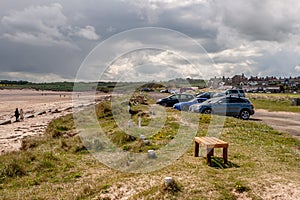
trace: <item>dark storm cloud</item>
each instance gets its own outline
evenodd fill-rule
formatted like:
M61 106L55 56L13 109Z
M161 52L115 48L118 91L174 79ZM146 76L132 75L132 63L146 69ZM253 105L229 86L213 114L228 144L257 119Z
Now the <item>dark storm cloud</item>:
M171 0L165 1L151 0L104 0L100 1L92 0L83 1L75 0L59 0L55 1L45 0L28 0L24 1L12 0L5 0L0 2L0 77L5 77L9 72L17 72L44 74L52 74L48 77L67 79L74 78L82 61L96 45L115 34L134 28L152 26L162 27L172 29L183 33L195 40L204 47L215 61L217 68L216 75L233 75L244 70L254 75L258 74L275 75L294 74L299 76L300 38L300 21L298 15L300 4L297 0L277 1L266 0L262 1L255 0L244 2L229 0ZM154 32L153 37L145 39L144 43L150 44L152 40L156 42L175 39L161 36L157 38ZM199 56L195 49L185 49L190 54L190 58ZM123 48L117 44L107 49L106 53L113 53L114 48ZM184 41L177 40L174 45L186 48ZM133 63L139 63L138 57L131 59ZM288 71L282 72L284 66ZM15 75L10 73L9 78Z

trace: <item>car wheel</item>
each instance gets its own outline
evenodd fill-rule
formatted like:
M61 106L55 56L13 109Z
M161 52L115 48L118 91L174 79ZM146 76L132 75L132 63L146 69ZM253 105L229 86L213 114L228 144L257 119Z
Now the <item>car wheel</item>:
M248 120L250 117L250 112L247 110L242 110L240 113L240 118L244 120Z
M201 113L206 114L211 114L211 109L206 109Z
M166 107L167 105L167 103L162 103L161 105Z

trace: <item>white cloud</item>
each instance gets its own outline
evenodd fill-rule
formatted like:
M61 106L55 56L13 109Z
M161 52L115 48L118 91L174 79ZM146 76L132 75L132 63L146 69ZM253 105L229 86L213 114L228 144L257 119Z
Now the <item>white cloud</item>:
M250 74L255 73L254 69L252 68L254 67L256 63L254 59L259 57L263 55L260 48L258 48L250 44L246 45L244 44L236 48L228 49L218 52L209 54L216 64L216 65L219 70L219 75L223 76L221 75L231 76L235 74L246 73Z
M295 65L295 70L298 72L300 72L300 66L298 64L296 67Z
M261 1L257 0L244 2L240 1L226 0L218 0L211 3L212 7L215 9L215 13L221 24L228 27L232 28L239 32L241 37L247 38L251 40L283 41L288 40L290 36L299 34L300 29L299 28L300 19L297 14L300 8L300 2L296 0L279 1L267 0Z
M182 13L180 9L188 7L193 7L199 5L203 5L207 4L207 0L163 0L165 1L157 0L122 0L125 2L133 6L133 8L136 8L135 12L136 12L138 17L142 20L146 21L150 24L158 23L160 20L159 16L165 12L165 11L174 10L178 10L178 15L178 19L182 17L183 18L189 17L190 16L194 18L194 17L199 17L199 15L197 16L192 16L190 15L186 12ZM188 16L182 16L182 14L186 15ZM192 14L194 14L193 11Z
M20 11L11 11L8 16L4 16L1 20L1 24L4 28L3 32L4 32L3 36L11 40L18 42L22 42L27 43L30 41L32 41L34 45L42 45L42 46L54 44L62 40L65 40L64 36L60 30L67 24L67 20L66 16L62 12L63 8L59 3L55 3L48 6L31 6Z
M124 2L128 2L132 4L141 8L143 8L147 7L153 9L159 9L157 8L164 9L169 9L183 7L194 5L201 3L205 3L208 1L206 0L162 0L123 0Z
M101 76L102 80L135 81L169 80L176 78L185 78L189 77L198 78L211 77L216 74L216 70L212 64L208 65L195 66L175 52L167 51L156 49L141 49L136 51L131 52L120 57L116 60L110 65L108 67L102 77Z
M244 59L246 58L256 56L254 57L262 56L262 54L260 51L260 49L256 48L251 45L240 45L239 47L230 49L226 49L222 51L215 53L208 54L214 59L220 59L218 58L229 59L236 58L240 59Z
M100 38L95 31L95 28L92 26L89 25L84 28L82 28L76 32L75 31L75 35L89 40L98 40Z
M63 6L58 3L54 3L50 5L36 6L30 6L19 11L17 10L12 11L1 19L1 25L3 28L1 37L8 39L12 41L31 45L40 46L64 46L70 48L79 49L69 36L74 35L89 40L96 40L100 38L95 31L95 27L88 25L83 28L78 27L74 27L68 24L68 18L64 15L63 10Z
M67 41L63 40L55 40L48 35L43 33L39 33L37 34L21 32L17 32L13 34L9 34L7 33L3 34L3 37L15 42L23 43L24 44L45 47L53 46L57 46L66 47L78 50L80 49L75 45Z

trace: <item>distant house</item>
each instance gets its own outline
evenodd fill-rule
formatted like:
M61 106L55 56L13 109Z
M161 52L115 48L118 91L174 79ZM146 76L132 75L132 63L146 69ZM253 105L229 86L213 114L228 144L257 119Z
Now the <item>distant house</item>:
M246 85L248 81L248 80L244 75L244 74L240 75L236 75L232 77L232 85L238 86L242 85Z
M236 75L231 78L219 77L220 78L215 77L211 79L207 82L207 87L215 89L217 88L221 88L229 86L234 87L239 87L245 89L246 91L261 92L270 92L274 93L279 92L300 92L300 76L296 77L280 77L278 78L274 76L264 76L266 77L251 76L250 78L246 78L244 74L240 74L242 75Z
M300 78L298 77L296 78L290 78L289 81L290 86L295 87L300 85Z
M223 79L221 78L213 77L215 78L211 78L207 83L207 87L212 88L217 88L223 84Z
M267 75L266 79L268 83L268 85L275 85L280 84L280 83L279 79L273 76L269 77Z

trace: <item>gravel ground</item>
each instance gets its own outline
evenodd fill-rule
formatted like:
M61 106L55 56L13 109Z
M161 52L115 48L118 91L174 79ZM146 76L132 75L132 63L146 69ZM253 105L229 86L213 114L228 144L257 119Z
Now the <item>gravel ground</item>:
M272 127L276 130L291 134L294 137L300 139L300 113L284 112L270 112L266 110L260 109L258 109L251 119L252 120L256 120L266 124Z

